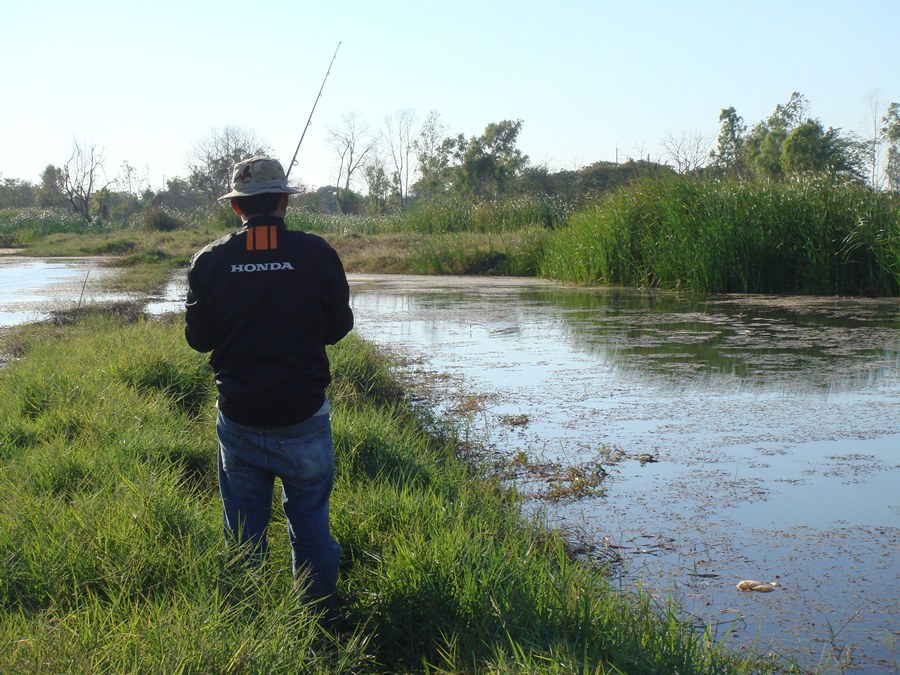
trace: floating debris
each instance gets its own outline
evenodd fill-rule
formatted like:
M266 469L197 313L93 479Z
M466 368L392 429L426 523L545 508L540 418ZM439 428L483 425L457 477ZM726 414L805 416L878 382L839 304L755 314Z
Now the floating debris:
M736 588L741 591L770 592L780 587L780 584L776 582L762 582L751 580L742 580L737 584Z

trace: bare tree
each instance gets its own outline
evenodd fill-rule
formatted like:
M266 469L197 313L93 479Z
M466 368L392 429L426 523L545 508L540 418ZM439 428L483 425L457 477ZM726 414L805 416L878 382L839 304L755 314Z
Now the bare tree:
M227 126L221 130L214 129L205 137L194 143L186 159L186 164L189 171L188 181L192 190L202 195L207 204L214 205L218 197L230 191L233 165L238 162L253 156L269 154L271 151L267 143L259 138L254 131L236 126Z
M340 129L329 128L329 142L338 154L339 160L337 179L337 201L342 213L346 214L349 209L348 201L350 193L351 181L355 173L362 167L367 154L376 146L377 139L372 138L368 131L368 126L359 120L356 112L350 112L343 117L343 125Z
M683 131L679 134L667 133L661 142L668 158L672 160L678 173L689 173L706 166L710 159L711 141L707 136L694 132Z
M103 168L104 150L91 141L83 144L74 139L72 153L57 175L60 189L73 209L86 223L91 221L92 197L98 195L102 198L111 182L106 180ZM94 210L102 212L102 203Z
M416 115L413 109L407 109L393 113L385 118L383 136L392 165L392 172L391 179L398 198L400 208L405 209L408 196L412 172L411 167L411 155L413 148L413 127L416 121Z
M881 148L884 144L883 130L880 124L883 113L883 105L877 92L872 92L867 99L871 123L872 136L862 142L864 149L865 162L868 166L870 183L872 189L879 190L884 187L886 176L881 175L879 170L883 153Z

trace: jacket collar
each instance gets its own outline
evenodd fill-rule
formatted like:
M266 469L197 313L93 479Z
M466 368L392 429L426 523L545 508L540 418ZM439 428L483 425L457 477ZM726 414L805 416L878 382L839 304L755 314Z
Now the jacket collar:
M252 227L266 225L274 225L281 228L285 227L284 218L268 215L252 215L243 224L242 231Z

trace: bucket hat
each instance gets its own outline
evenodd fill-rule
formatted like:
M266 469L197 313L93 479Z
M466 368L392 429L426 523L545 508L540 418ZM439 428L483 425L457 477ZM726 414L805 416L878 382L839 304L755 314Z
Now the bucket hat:
M232 175L232 191L218 198L219 201L236 197L251 196L264 193L275 193L296 194L301 191L288 186L284 170L279 161L269 157L257 156L240 161L234 165Z

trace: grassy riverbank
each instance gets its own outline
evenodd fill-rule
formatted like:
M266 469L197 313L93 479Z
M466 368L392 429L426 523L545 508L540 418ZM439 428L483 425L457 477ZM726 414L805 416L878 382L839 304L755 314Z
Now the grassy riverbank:
M185 347L180 325L91 310L72 322L25 327L3 337L3 348L18 357L0 371L0 672L539 672L548 673L597 672L752 672L755 665L732 658L710 644L706 637L645 596L610 589L606 575L568 556L561 537L522 517L518 498L459 459L452 436L428 436L415 412L408 407L384 357L352 336L330 351L335 377L331 391L339 472L332 512L335 532L344 547L340 600L350 628L335 639L320 630L291 580L284 522L276 503L271 566L255 573L236 566L223 546L214 466L213 389L204 358Z
M515 198L477 205L454 200L415 204L405 214L341 217L290 210L286 219L288 227L321 234L338 250L348 271L401 273L539 276L566 282L680 289L703 293L719 292L900 296L900 201L895 195L873 192L862 186L825 177L799 179L777 183L714 181L677 176L631 183L574 213L557 201L541 198ZM141 222L114 226L80 225L62 211L0 210L0 244L24 246L33 255L114 255L124 270L116 282L120 290L139 290L162 285L172 269L186 266L194 250L239 225L235 217L225 208L211 213L176 217L157 210Z

